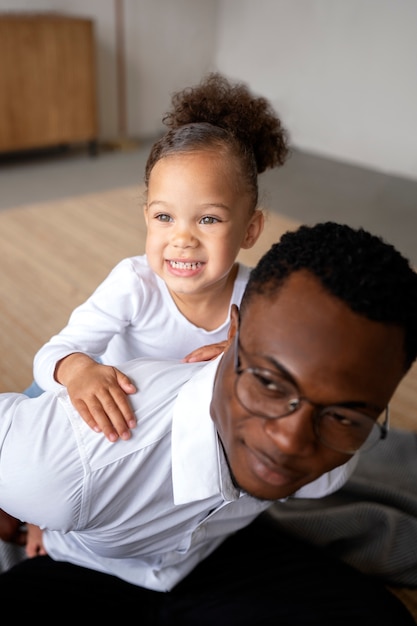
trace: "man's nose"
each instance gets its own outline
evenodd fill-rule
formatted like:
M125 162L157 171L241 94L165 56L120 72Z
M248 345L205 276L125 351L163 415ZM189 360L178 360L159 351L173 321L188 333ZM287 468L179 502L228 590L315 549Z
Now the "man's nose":
M265 430L268 435L279 448L281 452L288 454L307 455L311 454L318 442L314 428L314 415L316 411L315 407L308 403L302 402L293 413L286 416L274 419L267 419L265 423Z

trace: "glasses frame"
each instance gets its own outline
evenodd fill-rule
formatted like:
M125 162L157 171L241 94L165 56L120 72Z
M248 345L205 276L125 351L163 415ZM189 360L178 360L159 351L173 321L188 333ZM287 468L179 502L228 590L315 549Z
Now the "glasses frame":
M243 350L239 338L239 329L238 327L235 334L234 357L234 371L236 376L234 386L234 393L239 403L246 411L252 415L268 419L280 419L288 416L294 413L306 402L318 409L318 405L303 396L301 396L297 389L297 397L293 399L297 401L287 413L274 417L253 412L244 405L238 393L238 384L240 375L245 372L253 373L260 370L269 371L273 372L267 368L255 367L250 367L242 368L240 364L239 350ZM365 440L362 445L353 450L342 450L330 445L320 437L318 418L324 413L328 407L324 406L314 412L313 420L314 432L318 440L326 447L336 451L348 454L353 454L359 450L367 451L374 447L380 441L386 439L389 431L390 421L390 416L389 403L385 408L385 416L383 422L374 421L374 425L378 427L380 437L367 446ZM287 404L291 408L291 398ZM334 407L339 406L335 404L329 406ZM370 416L363 415L367 417L372 420Z

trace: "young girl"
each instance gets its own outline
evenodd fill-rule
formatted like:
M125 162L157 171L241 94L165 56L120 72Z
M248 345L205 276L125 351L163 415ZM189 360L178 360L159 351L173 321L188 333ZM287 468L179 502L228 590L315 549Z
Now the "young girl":
M116 366L138 356L157 356L187 361L213 359L225 347L231 304L239 304L249 275L249 269L235 261L240 249L253 247L263 229L263 213L258 207L258 175L267 169L284 164L288 151L287 136L279 118L266 99L254 96L243 83L232 83L219 74L213 73L199 84L174 94L171 108L163 120L169 130L152 147L145 169L145 197L144 214L147 226L146 254L121 260L90 297L71 314L68 324L39 350L34 359L34 375L38 391L31 387L27 395L37 395L44 389L58 389L65 384L73 404L87 423L98 432L102 431L110 441L129 438L135 422L128 398L137 389ZM44 553L40 530L29 524L26 551L29 557Z
M129 438L135 422L127 397L137 390L116 367L123 362L141 356L160 356L166 358L190 360L208 360L217 355L225 346L231 303L239 304L250 270L235 261L240 249L252 247L263 230L263 213L258 208L258 174L284 162L288 153L287 137L280 120L266 99L253 96L245 84L231 82L214 72L199 84L174 94L171 109L162 120L170 130L152 146L145 170L146 199L143 211L147 226L146 255L122 259L88 299L74 310L67 325L37 352L34 362L34 379L42 389L58 389L65 384L72 402L85 421L98 432L102 431L110 441Z

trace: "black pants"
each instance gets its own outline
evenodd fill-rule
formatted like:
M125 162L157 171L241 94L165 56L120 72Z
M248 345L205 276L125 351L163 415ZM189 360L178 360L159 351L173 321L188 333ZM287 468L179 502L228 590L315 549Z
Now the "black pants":
M150 625L213 626L323 626L327 625L378 626L415 626L415 621L402 604L379 582L328 556L325 551L313 547L282 533L266 519L261 517L248 527L230 538L169 593L150 591L130 584L111 576L63 562L56 562L46 556L28 559L0 575L0 596L3 600L20 595L22 601L15 606L16 616L21 620L39 618L44 624L55 623L60 619L118 620L133 617L136 626Z

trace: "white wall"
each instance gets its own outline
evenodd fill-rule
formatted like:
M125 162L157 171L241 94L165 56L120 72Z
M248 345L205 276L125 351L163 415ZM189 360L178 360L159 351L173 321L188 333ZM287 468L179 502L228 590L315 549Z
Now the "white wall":
M124 0L125 17L128 133L131 137L145 138L157 134L162 128L161 117L168 107L172 92L197 82L209 70L218 69L232 78L246 81L254 91L269 98L289 129L293 145L307 151L391 173L417 179L417 2L413 0ZM115 44L114 0L0 0L0 10L58 11L94 18L96 34L100 135L103 140L118 140L119 134Z
M199 81L202 75L211 70L217 21L217 0L124 0L125 71L126 75L127 127L128 135L140 138L154 136L163 128L161 119L170 104L171 94L176 90ZM100 129L103 138L110 139L119 137L119 121L117 91L115 4L113 0L59 0L54 0L54 4L61 7L63 12L79 15L87 15L94 18L97 43L98 86L100 113Z
M222 0L219 7L218 34L215 63L227 75L245 80L258 92L269 98L283 118L297 147L326 156L417 179L417 2L413 0Z

